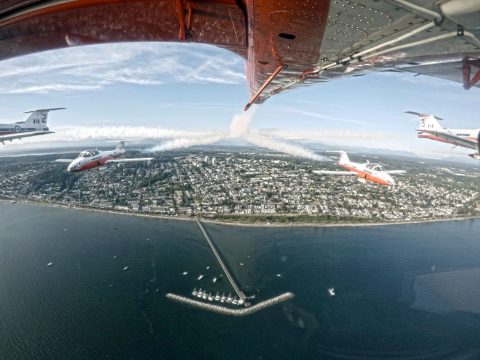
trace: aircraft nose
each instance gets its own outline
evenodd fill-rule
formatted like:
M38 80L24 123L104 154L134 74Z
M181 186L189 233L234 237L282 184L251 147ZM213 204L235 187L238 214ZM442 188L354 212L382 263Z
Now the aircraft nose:
M78 164L74 163L72 163L68 165L67 170L69 172L75 172L78 168Z
M395 181L389 174L386 178L387 182L390 183L391 186L395 185Z

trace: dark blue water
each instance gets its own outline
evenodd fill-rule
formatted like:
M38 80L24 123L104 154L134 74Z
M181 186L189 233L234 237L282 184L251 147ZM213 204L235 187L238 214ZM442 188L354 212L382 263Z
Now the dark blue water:
M345 228L258 228L205 225L244 291L260 300L288 291L295 293L295 299L245 318L232 318L200 311L172 302L164 297L167 292L188 296L195 286L214 292L232 292L225 278L214 284L211 280L222 273L195 223L151 219L26 204L0 203L0 359L355 359L480 359L480 220L380 227ZM329 296L328 288L334 288L335 296ZM198 274L206 275L204 279L197 281Z

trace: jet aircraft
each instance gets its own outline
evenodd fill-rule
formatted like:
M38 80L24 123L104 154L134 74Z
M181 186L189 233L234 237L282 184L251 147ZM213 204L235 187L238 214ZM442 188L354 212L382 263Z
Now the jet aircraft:
M406 113L418 116L420 120L420 125L417 130L419 138L425 138L466 148L472 149L476 152L468 155L476 160L480 160L480 129L452 129L444 128L439 124L438 120L444 120L433 115L426 114L410 111L406 111Z
M46 50L93 44L135 41L173 41L210 44L232 51L246 60L246 76L251 97L244 108L248 109L254 103L262 103L270 97L299 87L333 80L346 76L359 76L374 71L406 72L437 77L462 83L465 89L480 85L480 6L478 0L453 0L431 1L409 0L334 0L297 1L287 0L165 0L160 1L138 0L109 1L101 0L51 1L39 0L0 0L0 60Z
M47 126L48 114L50 111L66 109L64 108L51 108L49 109L41 109L24 112L26 113L30 113L29 117L24 121L6 124L0 124L0 141L3 145L7 141L12 141L15 139L20 139L26 137L31 137L41 135L49 134L53 133Z
M391 186L395 184L395 182L391 175L396 174L402 174L407 173L403 170L384 170L382 166L378 164L369 162L361 163L352 162L345 151L340 151L340 157L338 165L349 171L337 171L315 170L313 172L320 175L333 175L346 176L353 175L357 176L359 181L365 183L368 181L387 186Z
M126 153L124 145L124 141L120 141L116 148L114 150L108 151L90 150L82 151L76 159L58 159L54 162L69 163L67 170L69 172L80 172L96 168L115 163L147 161L153 160L153 158L122 158Z

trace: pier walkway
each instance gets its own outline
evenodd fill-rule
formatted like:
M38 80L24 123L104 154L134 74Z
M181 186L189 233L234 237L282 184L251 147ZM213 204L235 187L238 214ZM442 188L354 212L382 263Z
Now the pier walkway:
M196 221L206 240L213 253L222 269L231 285L238 297L242 300L245 307L250 306L250 302L246 301L246 296L242 291L237 285L233 277L230 273L227 267L223 261L220 255L201 222L200 222L197 217Z

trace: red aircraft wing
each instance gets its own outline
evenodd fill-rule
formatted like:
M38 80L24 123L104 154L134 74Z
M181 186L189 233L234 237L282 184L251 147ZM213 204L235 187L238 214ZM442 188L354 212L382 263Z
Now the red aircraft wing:
M254 103L261 103L271 96L297 87L330 80L345 76L359 76L368 71L408 71L463 82L465 88L480 85L480 29L478 22L480 11L476 2L449 0L436 7L423 8L413 0L372 1L368 0L307 0L303 1L275 0L68 0L61 1L8 0L0 2L0 60L46 50L80 45L132 41L176 41L211 44L233 51L246 59L248 83L251 97L247 107Z

